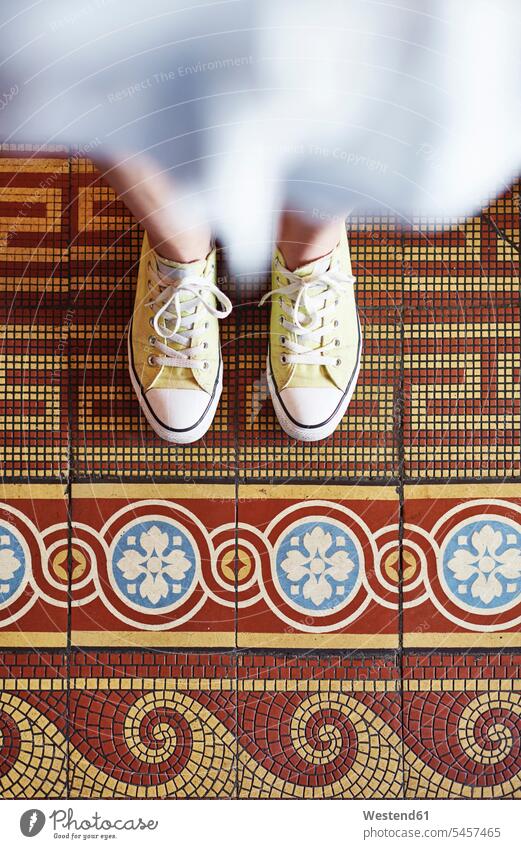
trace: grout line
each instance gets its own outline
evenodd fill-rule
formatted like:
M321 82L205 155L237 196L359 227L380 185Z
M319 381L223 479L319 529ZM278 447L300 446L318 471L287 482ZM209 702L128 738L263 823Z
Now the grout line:
M402 797L406 798L406 789L404 731L405 706L404 701L404 635L403 580L404 568L403 553L405 510L405 492L404 488L405 474L404 414L405 401L404 386L404 348L405 338L404 315L404 308L403 303L398 306L397 313L397 319L399 323L399 344L398 355L400 360L398 374L397 400L394 409L394 421L395 435L398 457L398 478L397 491L399 499L398 581L398 645L397 656L399 676L400 734L400 746ZM405 236L402 231L401 240L405 248ZM405 270L402 263L402 281L405 276Z
M234 723L235 769L234 781L235 799L239 798L240 785L239 768L239 700L238 696L239 688L239 656L238 652L239 646L238 642L239 632L239 608L238 604L239 592L238 583L239 555L239 443L240 436L239 427L239 383L235 380L235 393L233 409L234 423L234 485L235 493L234 516L235 525L234 556L234 578L235 600L234 614L235 636L234 656L235 688L233 699L235 714ZM234 351L235 369L239 363L240 345L239 341L241 337L239 330L241 326L241 313L235 305L235 330ZM237 285L235 285L233 293L237 302ZM228 268L228 282L230 279L230 273Z
M173 484L186 487L197 486L227 485L234 486L235 482L234 477L217 478L194 475L185 483L179 480L179 476L155 476L151 473L148 477L141 473L130 475L114 475L98 476L94 474L90 476L83 474L77 475L72 472L75 484L91 484L95 486L105 484L123 484L145 486L157 483L159 486ZM406 486L421 485L419 486L470 485L477 487L495 484L506 484L519 485L521 481L521 473L510 475L484 475L479 477L465 476L404 476L403 482ZM384 477L334 477L334 486L379 486L398 487L401 482L398 476ZM0 482L4 486L14 485L43 486L63 483L63 475L46 475L45 477L19 476L5 477L5 470ZM290 486L315 488L324 485L319 477L313 478L304 478L292 477ZM269 477L255 478L251 486L288 486L287 480L278 481Z
M161 476L136 472L132 475L99 475L73 474L75 484L91 484L95 486L106 484L123 484L143 486L154 484L163 485L176 484L182 487L224 485L234 486L234 477L208 477L196 475L191 476L189 482L180 481L179 476L167 475ZM422 486L469 485L477 487L494 484L505 484L519 485L521 481L521 473L505 475L461 476L450 475L436 476L404 476L403 483L408 486L418 485ZM390 475L386 477L342 477L335 474L333 486L364 486L371 487L398 486L401 482L397 476ZM329 485L330 479L325 483L318 477L299 478L295 476L288 482L287 478L278 480L271 477L258 477L253 480L251 487L268 486L291 486L315 488ZM63 483L63 475L50 475L40 476L16 475L5 477L5 469L0 483L5 486L14 485L43 486Z
M485 211L482 213L482 217L487 223L495 232L497 236L504 240L512 249L518 253L521 253L520 245L516 244L514 240L509 237L503 230L503 229L498 226L496 222L489 213ZM520 212L521 215L521 209Z
M67 471L66 490L67 512L67 641L65 654L66 666L65 728L66 750L66 798L70 798L70 793L71 713L71 692L70 688L71 678L70 674L72 658L71 654L72 638L72 580L73 562L72 558L73 518L72 484L73 446L72 416L73 410L72 393L70 330L70 324L67 322L67 404L68 412L67 435ZM72 307L69 279L70 275L70 248L72 237L71 223L72 219L71 209L72 187L72 161L68 150L68 186L67 211L68 215L67 230L67 311L69 315Z

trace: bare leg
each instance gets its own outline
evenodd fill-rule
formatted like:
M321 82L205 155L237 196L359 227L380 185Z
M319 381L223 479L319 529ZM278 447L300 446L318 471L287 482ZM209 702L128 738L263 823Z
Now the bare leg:
M151 160L143 156L130 156L118 162L104 158L97 158L95 162L104 179L112 187L135 217L147 231L150 244L159 255L169 260L186 263L206 257L211 248L211 234L209 226L195 221L195 217L183 208L183 203L176 196L176 187L169 175L160 171Z
M342 217L330 219L326 221L318 220L287 210L282 215L280 220L278 238L278 247L282 254L287 268L292 270L322 257L331 252L338 243Z

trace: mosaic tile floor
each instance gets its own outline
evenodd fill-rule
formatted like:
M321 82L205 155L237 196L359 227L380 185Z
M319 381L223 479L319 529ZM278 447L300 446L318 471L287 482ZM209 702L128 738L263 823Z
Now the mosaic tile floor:
M267 314L256 307L260 283L225 279L222 284L239 304L222 328L226 383L218 414L210 434L197 445L173 448L157 439L142 419L127 376L125 334L131 313L141 233L87 160L63 150L2 147L0 158L1 383L0 626L0 794L6 798L68 797L521 798L521 514L519 225L520 187L515 183L473 218L451 222L415 220L408 228L391 219L359 216L348 224L365 344L360 382L347 415L333 438L316 445L293 444L277 427L262 372L267 342ZM185 566L182 579L149 569L150 550L158 561L175 552ZM125 568L128 551L141 556L138 570Z

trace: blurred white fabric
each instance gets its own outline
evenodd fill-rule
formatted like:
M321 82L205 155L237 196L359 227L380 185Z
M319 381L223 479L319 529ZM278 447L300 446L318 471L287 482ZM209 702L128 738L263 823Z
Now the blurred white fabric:
M465 215L506 186L520 169L521 88L520 5L516 0L409 0L410 7L386 0L214 0L202 3L176 0L80 0L74 5L66 0L3 0L0 10L0 89L2 141L77 144L85 153L106 151L117 157L145 153L173 175L229 244L238 266L258 267L270 250L274 212L284 205L326 219L358 207L377 213Z

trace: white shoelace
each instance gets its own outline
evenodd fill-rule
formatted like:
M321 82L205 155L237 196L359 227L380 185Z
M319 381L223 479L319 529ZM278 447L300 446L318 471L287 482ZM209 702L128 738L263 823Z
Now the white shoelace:
M323 262L317 261L311 275L302 277L286 268L276 259L277 270L288 282L284 285L273 289L264 295L259 303L259 307L269 299L278 295L289 299L290 306L281 299L282 316L281 324L284 329L297 337L297 342L281 335L283 349L282 362L289 364L340 365L340 361L334 350L339 344L340 340L334 339L320 346L321 338L329 335L340 324L335 316L338 303L338 297L331 299L331 293L337 296L349 290L355 282L355 277L333 270L326 270L329 262L328 256Z
M161 354L151 358L155 365L196 369L204 369L208 367L208 361L203 358L208 344L201 338L208 327L208 321L196 328L194 324L197 307L202 304L209 314L219 319L227 317L232 312L232 304L228 297L211 281L202 276L181 268L175 271L175 277L161 275L159 269L154 267L149 263L148 271L152 285L148 288L157 288L159 294L145 305L154 308L153 327L157 335L180 345L184 350L176 350L163 343L156 337L151 337L150 343ZM221 309L209 302L207 295L214 295ZM198 344L193 344L194 339Z

